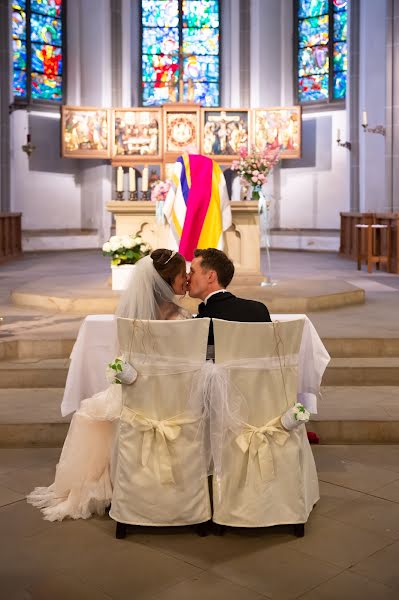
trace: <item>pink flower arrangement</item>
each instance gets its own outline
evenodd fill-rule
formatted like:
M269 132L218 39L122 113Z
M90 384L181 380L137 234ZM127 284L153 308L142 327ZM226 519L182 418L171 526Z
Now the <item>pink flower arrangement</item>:
M242 147L239 151L240 159L232 162L231 169L237 171L244 183L248 183L254 188L253 198L259 198L259 193L263 184L267 181L267 176L280 159L279 150L266 149L261 151L256 150L253 146L249 154L246 147Z
M167 195L171 185L172 184L168 181L158 181L153 187L151 193L151 200L154 201L165 201Z

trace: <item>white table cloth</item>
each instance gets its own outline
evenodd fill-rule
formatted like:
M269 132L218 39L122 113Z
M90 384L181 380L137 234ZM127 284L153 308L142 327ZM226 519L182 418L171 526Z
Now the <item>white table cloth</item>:
M66 416L79 408L81 401L107 388L109 384L105 375L107 364L113 360L117 353L117 336L116 319L114 315L89 315L83 321L70 357L71 361L61 408L62 416ZM300 314L271 314L272 321L284 321L304 318L305 322L300 350L298 372L299 376L298 387L298 401L302 402L310 412L317 413L317 399L322 376L330 359L329 355L312 323L306 315Z

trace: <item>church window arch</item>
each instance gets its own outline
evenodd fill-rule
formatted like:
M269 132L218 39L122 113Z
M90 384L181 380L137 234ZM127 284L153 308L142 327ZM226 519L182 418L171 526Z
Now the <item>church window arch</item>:
M295 30L295 91L296 101L304 106L342 104L346 96L347 74L347 18L348 0L294 0Z
M65 25L65 0L11 0L12 26L12 46L13 50L12 65L14 103L26 105L35 104L60 104L63 99L64 78L63 73Z
M220 102L220 11L219 0L141 0L141 104L145 106L161 105L166 102L191 101L207 106L219 106Z

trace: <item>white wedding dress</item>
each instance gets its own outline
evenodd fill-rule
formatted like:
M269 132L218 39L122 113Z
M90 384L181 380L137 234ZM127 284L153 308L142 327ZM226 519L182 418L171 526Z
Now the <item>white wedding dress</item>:
M45 519L51 521L60 521L67 517L75 519L86 519L95 514L102 515L111 502L112 494L113 457L115 453L116 434L122 407L122 385L112 384L106 389L82 401L79 409L73 415L56 470L54 482L48 487L37 487L26 497L29 503L41 509ZM158 307L163 303L174 304L171 288L163 281L152 266L152 262L149 256L141 260L137 265L142 264L135 272L128 289L122 297L116 315L139 319L164 318ZM170 317L170 309L166 318L179 319L191 318L190 314L176 304L176 313ZM156 292L154 301L154 288Z

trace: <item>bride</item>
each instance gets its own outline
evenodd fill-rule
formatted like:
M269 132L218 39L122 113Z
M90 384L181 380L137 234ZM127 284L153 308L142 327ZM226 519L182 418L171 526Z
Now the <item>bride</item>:
M121 408L121 385L112 384L108 389L82 401L80 408L73 416L56 471L54 482L48 487L38 487L26 497L29 503L41 509L45 519L51 521L62 520L66 517L87 519L94 514L102 515L111 502L112 492L112 458L116 431ZM185 296L187 286L186 265L184 257L177 252L166 249L157 249L150 255L138 261L126 291L122 295L116 311L116 316L132 319L152 320L191 319L191 315L175 302L175 296Z

